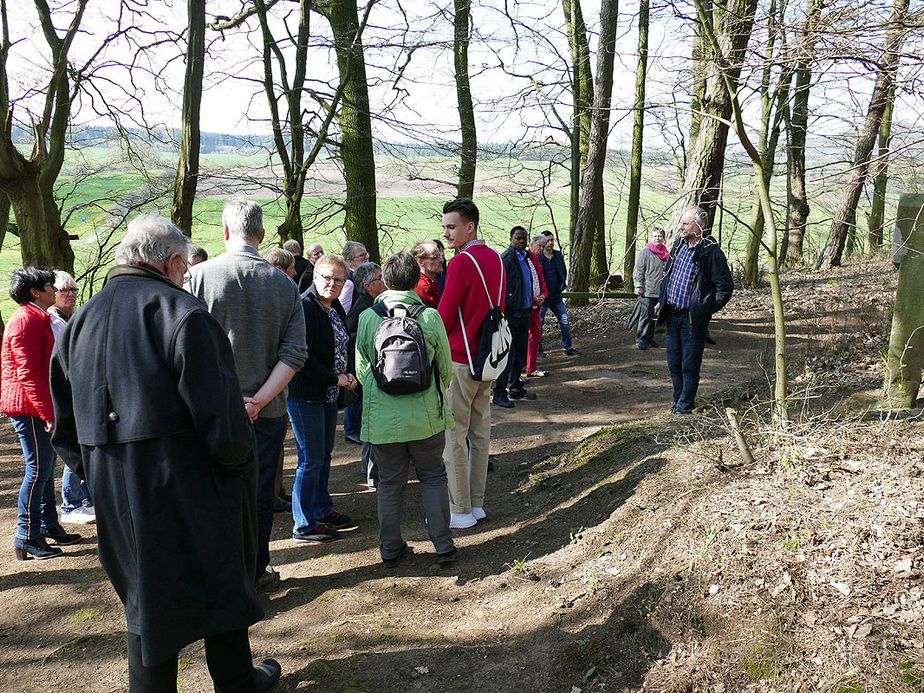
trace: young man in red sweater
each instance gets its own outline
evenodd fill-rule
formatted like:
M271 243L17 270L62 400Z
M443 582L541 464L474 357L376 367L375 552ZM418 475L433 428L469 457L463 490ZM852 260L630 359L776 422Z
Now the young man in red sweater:
M445 325L450 344L454 375L446 396L455 420L455 428L448 430L444 456L447 471L451 514L450 527L456 529L469 528L485 517L484 502L489 454L491 418L490 401L491 381L474 381L471 359L476 354L481 334L481 324L492 305L499 305L504 310L506 285L501 257L478 237L479 210L470 198L458 198L444 204L442 223L447 247L456 250L456 255L448 264L445 287L438 308Z

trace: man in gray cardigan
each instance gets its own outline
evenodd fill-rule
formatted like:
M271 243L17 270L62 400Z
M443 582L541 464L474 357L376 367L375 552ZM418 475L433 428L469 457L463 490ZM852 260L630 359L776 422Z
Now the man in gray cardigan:
M652 233L651 242L646 245L637 256L633 274L633 281L638 299L640 310L636 339L637 349L642 350L658 346L654 341L655 321L654 306L658 301L660 285L665 272L669 251L665 245L665 231L657 226Z
M286 427L286 387L293 374L301 368L307 357L304 315L299 294L294 282L261 257L258 248L264 237L262 208L254 202L232 197L227 202L222 215L226 252L218 257L190 268L188 278L189 291L203 301L230 339L237 374L255 436L258 471L257 494L257 523L258 537L256 582L259 587L273 582L279 577L269 564L269 540L272 526L276 468L283 445Z

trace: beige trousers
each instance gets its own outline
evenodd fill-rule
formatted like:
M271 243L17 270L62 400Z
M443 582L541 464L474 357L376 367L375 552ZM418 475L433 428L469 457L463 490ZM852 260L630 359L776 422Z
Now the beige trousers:
M470 513L472 507L483 507L485 495L489 454L491 420L490 397L492 381L476 381L472 379L468 364L460 364L453 362L453 378L446 394L455 422L455 428L446 432L446 444L443 455L446 468L451 511L455 513Z

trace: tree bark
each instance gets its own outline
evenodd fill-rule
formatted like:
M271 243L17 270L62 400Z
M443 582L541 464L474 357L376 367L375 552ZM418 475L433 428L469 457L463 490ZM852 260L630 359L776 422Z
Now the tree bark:
M908 32L905 20L910 0L894 0L890 25L879 60L879 68L865 122L860 134L854 157L854 165L839 208L834 217L824 249L818 260L816 267L833 267L841 264L849 227L854 223L857 205L869 173L871 155L886 108L889 102L889 95L894 83L900 59L900 49Z
M468 72L468 48L470 40L470 20L471 0L454 0L455 13L454 20L454 43L453 48L456 88L461 131L461 164L459 170L459 181L457 187L457 197L473 198L477 156L477 132Z
M786 119L787 141L787 233L781 252L780 263L798 264L802 261L805 231L810 210L806 188L806 169L805 154L811 75L811 55L799 59L796 69L791 112ZM821 0L809 0L809 12L804 31L806 38L810 35L809 22L821 12Z
M171 216L173 221L186 235L191 237L193 204L195 199L199 172L200 138L200 112L205 52L205 0L187 0L188 26L188 38L186 56L186 66L182 112L182 128L179 158L175 182Z
M888 163L891 131L892 117L894 106L895 88L894 83L889 93L888 102L883 117L879 133L877 165L878 173L874 179L872 203L868 221L868 231L865 248L867 253L871 253L881 248L883 241L883 233L885 198L888 180Z
M342 90L342 104L337 118L340 130L340 155L343 165L346 189L344 229L347 239L361 242L366 248L372 261L378 262L380 257L376 216L376 182L370 108L363 49L356 5L352 0L331 0L324 12L332 27Z
M647 59L648 55L649 0L640 0L639 17L638 57L636 75L632 149L630 157L630 184L627 211L627 221L625 237L625 251L623 263L624 286L630 291L634 290L632 277L635 263L638 228L643 151L643 137Z
M726 77L736 86L750 38L758 0L726 0L724 4L718 2L712 3L712 13L706 7L698 20L703 23L702 30L712 31L724 56L725 66L723 70L717 69L713 60L706 79L698 131L688 158L681 201L672 217L671 229L675 228L685 206L697 204L705 208L708 214L707 229L712 227L720 193L729 126L728 122L732 114L731 102L723 82ZM709 46L713 56L716 50Z
M618 0L601 0L599 45L587 161L582 173L582 196L574 236L574 242L571 255L571 289L575 291L588 291L591 275L591 258L593 251L597 212L602 203L602 180L606 156L615 51L615 37L618 14Z
M78 0L64 38L58 36L49 6L45 0L35 0L44 38L52 53L52 72L45 90L45 104L40 118L33 123L34 147L28 160L12 142L12 118L7 71L7 58L11 47L8 28L7 1L0 2L0 22L2 26L2 43L0 47L0 159L0 191L7 195L16 218L20 236L23 266L34 265L63 269L73 273L74 256L68 236L62 226L60 210L54 196L54 184L63 164L66 134L70 115L71 100L67 54L81 23L87 0Z

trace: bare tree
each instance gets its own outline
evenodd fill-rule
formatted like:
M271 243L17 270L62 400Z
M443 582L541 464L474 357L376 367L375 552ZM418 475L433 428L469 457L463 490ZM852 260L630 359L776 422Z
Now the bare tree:
M871 253L881 248L883 241L883 232L886 190L888 183L888 165L892 120L895 97L895 85L893 84L889 94L887 106L884 112L878 137L877 174L874 179L872 204L868 219L868 230L865 248L866 252Z
M185 234L191 236L193 203L195 199L199 173L200 138L200 111L205 54L205 0L187 0L188 34L182 113L182 128L179 157L173 195L172 220Z
M459 169L457 197L473 197L477 157L477 131L469 79L468 50L470 40L471 0L454 0L454 34L453 51L456 88L461 131L461 163Z
M639 16L638 57L636 76L632 148L630 158L630 182L625 239L625 251L623 263L623 275L627 290L633 290L633 273L635 261L641 189L643 136L644 128L646 73L648 54L649 0L640 0Z

